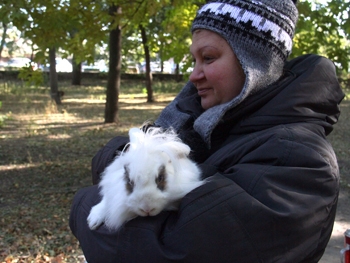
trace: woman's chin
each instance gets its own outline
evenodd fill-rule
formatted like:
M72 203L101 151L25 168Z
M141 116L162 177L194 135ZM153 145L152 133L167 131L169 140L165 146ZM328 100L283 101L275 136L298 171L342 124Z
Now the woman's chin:
M219 104L219 103L213 101L208 98L201 98L201 105L204 110L206 110Z

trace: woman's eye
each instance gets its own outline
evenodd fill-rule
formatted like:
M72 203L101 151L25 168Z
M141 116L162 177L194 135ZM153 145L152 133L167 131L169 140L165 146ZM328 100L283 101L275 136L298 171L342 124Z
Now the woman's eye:
M203 60L207 63L210 62L215 58L207 56L206 56L204 58L203 56Z

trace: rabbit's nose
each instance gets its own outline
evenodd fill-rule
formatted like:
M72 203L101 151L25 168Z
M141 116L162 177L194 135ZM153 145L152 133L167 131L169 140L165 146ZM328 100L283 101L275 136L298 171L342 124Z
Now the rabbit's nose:
M148 216L154 211L155 211L155 208L150 208L146 207L148 208L140 208L140 211L144 214Z

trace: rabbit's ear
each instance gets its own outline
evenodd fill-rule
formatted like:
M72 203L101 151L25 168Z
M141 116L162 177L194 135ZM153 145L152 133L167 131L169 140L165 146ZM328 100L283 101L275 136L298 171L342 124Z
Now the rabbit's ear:
M142 142L144 139L144 135L143 131L138 128L131 128L129 131L130 144L131 143L135 143Z
M176 142L176 141L174 142L169 142L164 144L163 147L165 153L166 151L169 155L169 151L166 149L168 149L173 153L174 153L176 158L180 159L183 158L187 158L190 152L190 147L187 145L181 142Z

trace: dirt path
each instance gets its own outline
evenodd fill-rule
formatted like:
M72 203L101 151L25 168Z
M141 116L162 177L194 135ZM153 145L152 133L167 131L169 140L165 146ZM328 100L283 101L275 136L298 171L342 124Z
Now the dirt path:
M343 186L340 192L337 212L336 219L333 230L331 239L328 245L324 255L318 263L340 263L340 251L344 246L344 233L346 229L350 229L350 190L348 186Z

